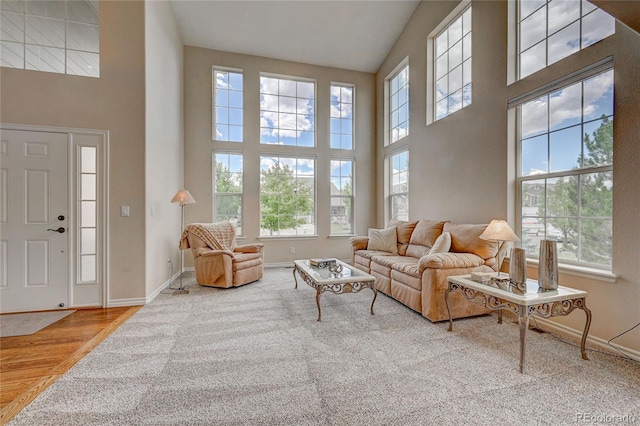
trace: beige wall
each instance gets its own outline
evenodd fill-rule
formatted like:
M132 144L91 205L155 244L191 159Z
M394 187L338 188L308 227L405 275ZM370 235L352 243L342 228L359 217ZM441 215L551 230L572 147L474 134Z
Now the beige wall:
M561 273L561 283L589 291L587 303L594 313L590 336L607 340L640 322L640 214L639 178L634 170L640 162L638 138L640 122L637 118L640 110L640 79L636 76L640 65L640 36L621 25L617 25L616 34L512 85L507 86L507 23L508 9L506 1L473 1L473 104L431 125L426 125L426 94L431 95L431 88L426 87L427 58L427 36L459 3L449 1L428 1L420 4L376 76L377 92L377 168L382 169L384 155L396 149L396 145L409 147L410 156L410 219L427 218L480 223L510 215L516 207L512 192L514 161L508 161L513 150L508 141L507 101L548 81L609 56L614 55L615 84L614 231L614 273L621 276L614 285ZM410 72L410 135L392 146L383 148L383 85L385 77L405 56L409 56ZM614 342L636 351L640 350L640 330L636 329ZM581 331L584 325L584 314L575 313L569 316L557 319L558 323ZM384 198L380 196L376 199L378 226L383 224ZM383 187L383 177L378 175L378 195ZM533 269L529 276L536 277Z
M212 218L212 153L213 149L228 150L244 150L244 243L258 241L259 231L259 159L261 153L278 154L305 153L316 157L317 221L317 238L307 239L260 239L265 245L265 259L267 263L289 262L294 259L319 256L350 257L349 244L346 238L329 238L329 207L330 203L329 182L329 162L334 154L329 148L329 89L331 82L353 83L356 87L355 124L356 152L339 152L346 157L355 158L355 220L357 233L363 234L374 221L374 213L371 208L375 203L374 180L377 171L371 166L374 162L374 116L375 83L373 74L335 69L191 47L185 47L184 83L185 87L185 184L198 202L185 208L186 222L210 222ZM259 76L261 72L316 79L316 126L317 148L296 149L291 147L259 144ZM244 143L212 142L212 69L213 65L244 70ZM288 253L291 246L295 247L295 254ZM190 254L185 258L190 265L192 261Z
M172 261L174 274L178 272L180 263L178 245L180 233L180 205L170 203L171 198L182 187L183 181L183 54L183 46L177 27L171 4L167 1L148 1L145 5L146 112L146 207L145 212L146 222L146 295L149 296L170 278L171 270L167 262L168 258Z
M1 68L0 97L1 122L8 123L108 130L110 134L109 222L110 300L145 297L145 243L145 157L145 87L144 4L140 2L118 1L102 1L100 5L100 61L101 75L100 79L6 68ZM120 217L120 205L130 205L130 217Z

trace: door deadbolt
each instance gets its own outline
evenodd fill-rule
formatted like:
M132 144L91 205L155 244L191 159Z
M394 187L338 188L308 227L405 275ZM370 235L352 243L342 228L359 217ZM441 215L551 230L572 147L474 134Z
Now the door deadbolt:
M60 227L56 229L52 229L50 228L46 230L48 231L50 231L54 232L63 233L65 232L65 228L64 227Z
M65 220L65 216L64 215L60 215L56 218L60 221L61 221Z

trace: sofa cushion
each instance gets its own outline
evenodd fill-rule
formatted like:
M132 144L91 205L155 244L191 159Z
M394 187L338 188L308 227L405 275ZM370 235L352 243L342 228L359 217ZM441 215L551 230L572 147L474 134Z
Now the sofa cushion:
M479 237L486 228L487 224L458 224L447 222L444 225L443 231L451 233L451 252L462 253L472 253L477 255L484 259L488 259L496 256L498 249L498 243L481 239Z
M374 250L357 250L354 255L369 259L370 259L374 256L389 256L393 254L386 252Z
M421 278L421 272L419 269L419 260L415 258L415 262L409 263L396 263L392 265L392 270L395 271L400 272L409 276L416 278ZM393 277L393 271L392 274Z
M397 241L396 228L392 226L391 228L377 229L370 228L368 234L368 244L367 249L388 252L393 254L397 253Z
M419 260L419 267L421 272L428 268L438 269L467 268L484 265L484 259L472 253L449 253L444 253L430 254L424 257Z
M449 232L443 232L436 240L433 246L429 252L429 254L444 253L449 252L451 244L451 236Z
M442 233L445 222L440 222L421 219L418 222L411 236L409 243L412 245L420 245L430 247L432 247L438 236Z
M427 246L412 244L411 244L407 246L406 252L406 256L414 257L415 258L419 258L424 256L428 254L431 248L431 247Z
M396 269L396 265L400 265L409 264L409 265L418 263L418 259L411 257L407 256L393 255L387 256L375 256L372 258L372 262L382 265L386 267Z
M409 222L401 220L395 219L391 219L388 224L388 227L396 227L397 239L398 244L409 245L411 236L415 228L418 223L418 221Z

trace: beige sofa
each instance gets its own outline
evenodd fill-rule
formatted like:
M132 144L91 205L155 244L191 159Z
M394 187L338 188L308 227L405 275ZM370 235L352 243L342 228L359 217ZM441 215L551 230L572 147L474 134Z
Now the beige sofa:
M479 239L487 225L462 224L440 221L421 220L412 222L393 220L387 226L396 228L397 253L368 249L369 237L351 237L352 264L359 269L374 276L376 289L395 299L434 322L448 320L448 316L444 297L445 292L448 287L447 276L466 274L476 271L490 272L498 270L503 258L504 244L500 247L498 243ZM484 314L489 312L486 308L470 303L460 293L450 293L449 300L452 318L460 318ZM444 232L449 232L451 243L449 251L440 253L429 253L437 238Z

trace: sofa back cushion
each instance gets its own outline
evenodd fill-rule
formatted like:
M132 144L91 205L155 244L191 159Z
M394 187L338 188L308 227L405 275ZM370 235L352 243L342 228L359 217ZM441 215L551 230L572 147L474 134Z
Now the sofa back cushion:
M424 219L420 219L414 229L410 239L406 254L408 256L419 258L427 254L437 239L442 233L445 222L443 221L432 221Z
M495 257L498 251L498 243L481 239L478 237L483 233L487 226L486 224L459 224L448 222L444 226L443 231L451 233L451 246L450 251L457 253L472 253L477 255L486 260Z
M391 219L387 226L390 227L396 227L397 233L398 254L402 255L406 255L406 251L410 241L411 236L418 222L418 221L409 222L397 219Z
M377 229L370 228L368 232L368 244L367 249L371 250L387 252L395 254L397 253L397 242L396 227L389 227L391 228Z

